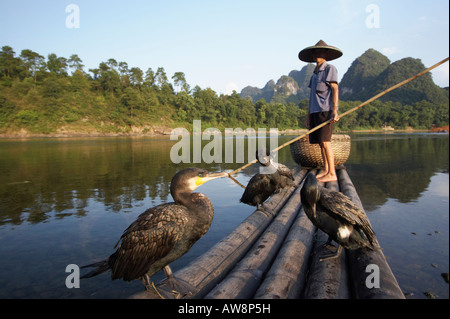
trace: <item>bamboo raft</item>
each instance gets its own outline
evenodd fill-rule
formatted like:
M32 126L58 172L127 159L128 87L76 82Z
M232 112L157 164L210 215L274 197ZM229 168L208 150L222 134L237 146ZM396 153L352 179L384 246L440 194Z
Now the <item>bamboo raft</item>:
M325 248L323 244L328 236L314 227L305 214L300 201L300 191L303 179L309 170L303 168L294 176L297 188L283 191L271 197L264 205L264 211L257 210L246 219L230 234L204 254L182 269L174 273L177 280L190 289L181 295L174 295L166 280L159 283L156 288L164 298L196 298L247 299L251 298L266 299L283 299L294 298L317 299L346 299L350 298L367 299L401 299L405 298L381 250L344 250L338 259L320 261L319 257ZM337 170L338 182L327 183L326 187L346 195L363 210L362 204L351 180L343 166ZM386 94L416 79L449 60L448 57L429 68L387 89L346 112L339 114L341 118L359 109ZM371 269L375 264L379 271L379 287L372 287L366 284L369 276L367 269ZM274 152L303 138L331 122L330 119L273 150ZM161 297L156 292L144 291L130 297L137 299L152 299ZM230 176L255 163L256 159L228 174ZM291 152L295 153L295 147L291 145Z
M340 258L320 261L319 258L327 248L323 245L328 236L312 224L303 210L299 195L303 180L307 173L307 168L296 171L295 178L296 188L281 191L270 198L264 205L264 211L257 210L245 219L237 228L208 251L184 268L174 273L177 280L190 289L181 296L175 296L165 279L156 286L161 295L168 299L180 298L189 299L334 299L401 299L405 298L391 270L381 249L372 251L366 249L352 250L343 250ZM363 210L361 202L346 169L342 166L337 169L338 181L326 184L327 188L344 193ZM366 281L371 272L367 272L367 265L377 264L379 271L379 288L367 288ZM144 291L130 297L134 299L160 299L154 291Z

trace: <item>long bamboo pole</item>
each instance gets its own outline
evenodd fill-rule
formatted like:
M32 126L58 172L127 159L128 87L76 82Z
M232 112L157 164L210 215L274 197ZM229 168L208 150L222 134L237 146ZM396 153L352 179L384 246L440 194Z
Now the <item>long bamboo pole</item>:
M443 64L449 60L449 56L441 61L414 76L395 85L391 87L369 99L357 106L339 115L339 119L357 110L379 98L384 95L412 81L417 78L427 73L433 69ZM283 144L272 150L273 153L287 146L319 129L330 123L332 120L330 119L311 129L305 133ZM241 167L227 174L230 176L252 165L257 162L257 158Z

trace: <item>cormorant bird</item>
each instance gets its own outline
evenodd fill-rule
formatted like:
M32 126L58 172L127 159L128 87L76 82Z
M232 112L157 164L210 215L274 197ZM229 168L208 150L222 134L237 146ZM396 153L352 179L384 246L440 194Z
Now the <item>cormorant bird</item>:
M160 295L149 278L162 268L173 289L178 285L172 274L169 264L188 252L195 242L199 239L209 230L214 214L214 208L208 197L203 194L192 192L200 185L210 180L229 175L225 173L210 173L205 170L197 168L189 168L180 171L173 177L170 187L171 194L175 202L162 204L145 211L125 230L115 247L119 246L113 254L103 261L81 267L97 267L92 271L80 278L87 278L95 276L111 269L111 276L113 280L121 278L126 281L141 279L148 291L151 287Z
M280 182L277 188L289 188L295 186L294 179L292 172L286 165L277 162L276 167L280 175ZM271 168L271 166L275 169L275 165L273 162L274 156L267 148L262 148L256 151L256 158L258 163L265 167Z
M253 206L256 206L258 210L260 208L258 207L278 189L281 182L280 172L276 171L271 174L257 174L252 177L249 182L240 200L240 202Z
M330 236L329 237L326 245L331 244L331 239L339 244L337 252L333 255L327 256L321 260L331 259L339 257L342 250L342 246L348 249L356 249L366 247L373 250L376 238L375 234L365 214L346 196L339 192L331 191L319 185L315 176L313 173L308 173L300 193L302 203L306 214L314 225Z
M259 206L273 194L281 189L285 188L294 187L295 185L293 181L294 179L291 170L286 166L279 163L275 166L273 162L273 156L267 149L262 148L256 151L256 158L258 163L267 168L266 171L255 175L251 178L240 200L240 202L250 205L255 206L259 209Z

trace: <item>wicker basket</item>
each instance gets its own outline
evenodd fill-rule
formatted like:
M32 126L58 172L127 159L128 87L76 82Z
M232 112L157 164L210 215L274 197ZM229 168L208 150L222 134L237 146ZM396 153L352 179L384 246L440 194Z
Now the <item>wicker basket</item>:
M319 144L309 144L309 136L307 136L291 144L290 145L291 154L295 162L302 167L323 167L324 163L322 157ZM334 134L332 136L331 143L335 158L335 166L341 165L345 163L348 158L350 154L350 147L351 143L350 136L346 135Z

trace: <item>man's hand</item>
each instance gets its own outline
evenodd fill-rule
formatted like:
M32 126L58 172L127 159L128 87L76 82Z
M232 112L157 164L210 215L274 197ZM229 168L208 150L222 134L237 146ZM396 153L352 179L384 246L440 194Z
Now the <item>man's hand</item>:
M331 117L331 122L334 123L338 121L339 121L340 118L339 117L337 111L333 111L333 113Z

